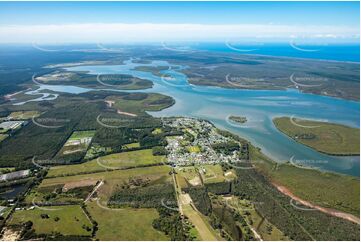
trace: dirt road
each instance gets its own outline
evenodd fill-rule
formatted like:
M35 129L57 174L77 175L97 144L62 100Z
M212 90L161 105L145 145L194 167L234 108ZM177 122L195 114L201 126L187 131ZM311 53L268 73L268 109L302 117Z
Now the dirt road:
M359 224L360 224L360 219L357 217L351 214L345 213L334 209L321 207L322 206L315 205L294 195L289 189L283 186L273 183L273 184L279 191L293 199L293 200L298 202L303 205L320 211L330 215L345 219L352 222Z

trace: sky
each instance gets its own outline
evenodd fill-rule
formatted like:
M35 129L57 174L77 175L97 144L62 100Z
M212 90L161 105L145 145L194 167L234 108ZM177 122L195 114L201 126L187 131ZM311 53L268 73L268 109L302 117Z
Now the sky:
M68 43L121 42L183 41L220 41L244 39L259 39L273 41L287 41L291 39L311 39L315 41L330 39L336 42L359 42L360 17L359 2L0 2L0 43Z

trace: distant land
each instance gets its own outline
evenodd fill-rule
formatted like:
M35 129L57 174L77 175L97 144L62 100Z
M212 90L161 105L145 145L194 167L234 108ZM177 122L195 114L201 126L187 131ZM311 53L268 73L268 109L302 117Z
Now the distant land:
M247 44L243 43L238 43L240 44L230 42L226 43L209 43L200 44L195 47L204 50L225 52L232 53L237 52L237 49L239 49L238 53L243 54L272 56L285 57L289 57L335 61L360 62L360 45L357 43L331 44L324 42L324 43L309 45L311 44L297 44L297 39L292 43L273 43L251 42ZM235 48L231 50L227 45ZM306 50L304 52L300 49Z

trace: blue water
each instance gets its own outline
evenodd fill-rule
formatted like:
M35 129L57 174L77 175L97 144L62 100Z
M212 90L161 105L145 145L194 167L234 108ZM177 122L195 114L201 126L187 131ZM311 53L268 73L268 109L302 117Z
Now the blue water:
M280 132L273 126L272 118L279 116L292 116L296 118L306 118L343 124L359 128L360 103L358 102L310 94L302 93L295 89L283 90L240 90L215 87L194 86L188 83L187 76L178 71L184 67L176 65L171 65L165 61L154 61L150 64L134 63L130 60L121 65L78 66L67 69L73 71L88 71L92 74L126 74L141 78L150 80L154 82L153 89L139 90L135 92L156 92L171 96L176 100L175 105L160 112L151 112L152 115L161 117L166 116L186 116L206 119L211 121L218 127L226 129L243 137L262 149L264 153L276 161L281 162L289 161L297 164L350 175L359 176L360 164L359 156L347 157L328 156L294 141ZM89 91L94 89L79 88L74 86L50 85L40 85L39 90L48 89L53 91L66 92L75 94ZM155 76L151 73L133 70L138 66L166 66L170 69L162 72L168 76L172 79ZM243 125L238 125L228 120L229 115L247 116L248 122ZM124 91L117 89L111 89L105 85L102 90L109 90Z
M313 59L330 60L339 61L360 62L360 46L357 44L333 44L321 43L317 45L316 44L298 43L296 41L289 43L265 43L257 42L245 44L245 43L227 42L223 43L206 43L190 45L188 49L225 52L230 53L260 55L303 58Z
M154 87L140 92L156 92L171 96L176 100L175 105L160 112L151 112L155 116L184 116L202 118L212 121L217 126L237 134L247 139L257 146L261 148L264 153L273 159L280 162L290 161L325 170L358 176L360 167L359 156L349 157L339 157L325 155L294 141L277 130L272 123L272 118L279 116L289 116L328 121L347 125L359 128L360 103L346 100L310 94L301 93L297 90L238 90L213 87L194 86L189 84L185 75L179 72L180 66L173 66L164 61L156 61L146 65L159 66L168 66L171 70L164 71L163 74L172 75L172 79L161 78L150 73L133 70L137 66L145 66L145 64L139 64L128 61L124 65L100 66L79 66L68 69L74 71L88 71L92 74L128 74L136 77L150 80L154 82ZM237 125L226 119L230 115L247 116L248 122L244 125Z

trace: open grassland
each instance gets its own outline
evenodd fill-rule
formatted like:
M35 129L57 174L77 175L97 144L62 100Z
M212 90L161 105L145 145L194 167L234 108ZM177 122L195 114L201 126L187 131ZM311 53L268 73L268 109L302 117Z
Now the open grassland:
M37 111L15 111L17 112L12 112L8 117L8 118L13 119L20 120L24 120L31 119L33 117L37 117L41 114Z
M53 232L58 232L64 235L73 235L90 236L92 231L87 231L86 227L92 228L92 225L80 206L76 205L70 205L68 206L56 206L46 207L55 210L44 210L37 208L30 210L23 210L15 211L10 220L9 221L9 225L18 225L28 221L33 221L33 228L36 234L50 234ZM42 218L41 215L46 215L50 218Z
M92 217L98 224L98 230L95 237L99 240L110 240L135 241L144 240L148 241L153 240L169 240L169 238L163 233L153 228L152 224L154 219L159 218L158 212L154 209L146 208L148 209L136 209L130 208L113 210L100 207L96 201L87 203L87 209Z
M73 186L81 185L88 182L94 182L102 180L104 181L104 185L99 189L99 194L101 198L108 199L112 194L118 187L127 183L131 179L140 179L144 181L154 182L158 180L167 181L171 181L171 176L169 175L170 167L164 165L162 166L155 166L151 167L137 168L125 170L115 170L111 171L94 173L90 174L84 174L80 175L51 178L44 179L42 183L40 184L40 188L58 185L63 185L69 184Z
M144 150L139 150L135 151L123 152L121 153L108 155L100 158L99 161L106 166L113 167L129 167L142 165L159 164L163 161L165 157L163 156L154 156L152 153L152 149L146 149Z
M152 132L152 134L161 134L163 132L161 128L155 128Z
M225 180L224 174L221 166L219 165L203 165L198 168L202 177L203 181L205 184L209 183L213 183L224 182Z
M91 130L89 131L74 131L61 149L57 155L57 157L62 157L68 155L74 154L75 153L80 154L84 152L88 149L89 144L90 144L92 139L95 134L96 130Z
M323 172L313 169L304 169L296 167L290 164L278 164L268 159L258 151L253 148L251 150L251 159L258 161L262 160L264 162L255 162L256 167L273 182L286 187L295 195L314 204L324 207L332 208L358 216L359 216L360 206L360 183L359 178L332 173Z
M141 150L125 152L108 155L99 158L80 164L74 165L70 165L58 166L50 169L48 173L47 177L52 177L74 175L85 173L99 172L109 170L116 169L120 169L129 167L133 167L145 165L157 164L161 164L164 159L164 156L153 156L151 149L144 149L146 150Z
M95 184L87 186L85 184L81 184L85 186L66 189L68 188L63 189L63 185L58 185L46 187L35 187L29 192L25 198L25 202L28 204L32 204L34 203L40 205L43 203L59 204L66 203L80 203L84 201L86 197L90 194L93 189Z
M136 143L131 143L123 145L122 147L123 149L138 148L140 147L140 143L138 142L134 142Z
M226 170L228 171L224 172L224 176L227 181L236 179L237 177L236 173L234 169L229 169L231 170Z
M276 127L282 132L296 141L315 149L315 150L332 155L353 155L360 154L360 130L356 128L353 128L342 125L308 120L285 117L275 118L273 121Z
M0 174L3 174L15 171L15 168L11 167L1 167L0 170Z
M190 153L200 153L201 151L200 147L198 146L188 146L187 149Z
M194 166L189 166L185 167L180 167L176 169L178 180L180 180L181 185L182 189L185 184L189 184L193 186L198 186L202 185L202 181L199 173L197 168Z
M204 184L223 182L227 179L226 178L223 171L221 166L219 165L204 165L200 166L194 166L180 167L176 169L177 173L177 177L181 188L185 188L189 185L194 186L200 186Z
M191 222L195 227L197 231L200 238L204 241L215 241L220 240L220 239L216 232L210 225L207 220L205 216L201 214L197 211L193 209L193 207L189 204L185 204L183 205L182 206L182 210L184 214Z
M93 130L89 131L77 131L73 132L70 138L68 139L71 140L77 140L85 138L92 138L94 136L95 132L96 131Z
M176 174L177 183L180 187L182 189L188 188L188 183L187 181L182 175Z
M0 142L6 138L9 136L6 134L1 134L0 132Z

